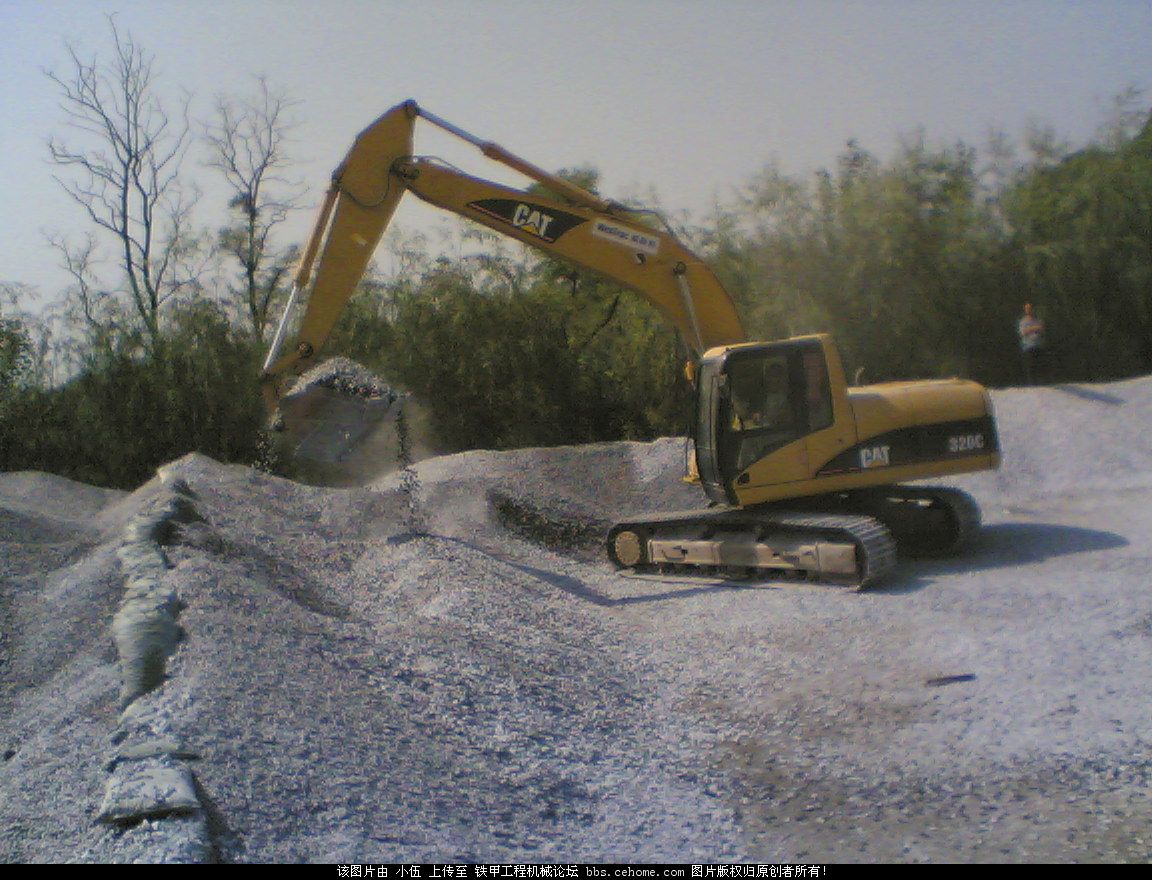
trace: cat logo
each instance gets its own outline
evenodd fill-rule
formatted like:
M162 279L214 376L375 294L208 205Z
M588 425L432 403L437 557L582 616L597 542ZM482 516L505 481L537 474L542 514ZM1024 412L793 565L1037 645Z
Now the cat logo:
M860 448L860 464L863 469L886 466L890 465L890 445Z
M554 217L530 206L525 204L519 204L513 213L512 225L524 231L546 240L550 240L547 236L548 226L554 221Z
M468 207L487 217L497 220L546 243L553 243L572 228L585 222L584 218L551 208L511 199L494 199L477 200L468 204Z

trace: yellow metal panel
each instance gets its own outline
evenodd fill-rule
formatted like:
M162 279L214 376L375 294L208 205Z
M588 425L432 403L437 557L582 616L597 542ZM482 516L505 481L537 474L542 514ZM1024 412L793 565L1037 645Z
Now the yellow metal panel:
M967 458L914 464L883 469L882 478L877 470L866 470L847 474L802 480L770 486L736 486L736 493L739 506L744 506L774 501L899 483L993 469L999 466L999 455L981 455Z
M612 279L644 297L696 348L692 322L681 295L677 272L683 272L688 282L704 348L744 341L746 337L732 300L708 266L665 230L649 229L630 217L599 213L579 205L562 202L469 176L422 159L410 164L407 183L412 192L429 203L461 215L536 248ZM509 199L513 214L503 216L476 205ZM569 227L559 235L552 235L561 225Z
M973 382L962 380L930 381L890 383L850 389L848 393L855 415L859 437L863 439L900 428L949 421L980 418L987 414L985 394L983 387Z
M818 334L814 337L820 341L824 356L833 408L833 424L828 428L814 432L807 439L808 459L811 464L828 461L857 442L858 434L856 417L849 398L849 392L839 351L829 334Z
M393 162L412 153L414 119L408 105L399 105L385 114L358 136L351 150L333 177L338 194L319 261L319 267L299 336L299 342L308 344L315 351L319 351L363 274L405 190L390 173Z
M800 438L752 464L746 471L749 487L791 482L806 479L810 474L809 461L806 438Z

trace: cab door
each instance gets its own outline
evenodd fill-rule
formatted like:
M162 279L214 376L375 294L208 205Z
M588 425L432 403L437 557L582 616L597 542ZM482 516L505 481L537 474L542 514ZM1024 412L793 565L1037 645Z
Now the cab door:
M738 496L756 488L805 479L808 473L808 457L805 437L809 429L799 352L793 344L785 342L732 350L723 366L727 382L721 427L725 433L721 446L721 469L735 482L733 487Z
M804 339L800 350L809 423L809 430L806 440L809 468L809 479L815 479L815 475L825 464L857 443L857 434L855 418L848 396L847 382L839 353L830 336L822 334ZM809 487L805 492L819 491L814 487Z
M856 442L855 426L839 355L829 336L818 335L731 351L723 368L727 383L727 392L723 397L727 408L722 423L725 441L720 444L722 468L735 501L739 506L819 493L814 476L820 466ZM787 411L783 417L745 421L742 416L747 407L741 400L758 387L761 395L774 395L782 368L786 376Z
M825 463L856 442L856 430L840 357L830 337L820 334L773 343L741 345L706 356L700 363L696 433L696 463L704 490L713 501L741 506L820 492L813 475Z

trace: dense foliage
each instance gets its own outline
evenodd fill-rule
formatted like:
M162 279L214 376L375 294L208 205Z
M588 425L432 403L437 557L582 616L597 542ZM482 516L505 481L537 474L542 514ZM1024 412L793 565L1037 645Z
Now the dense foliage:
M769 170L749 187L743 211L716 226L713 242L719 272L739 296L756 334L769 337L825 329L834 332L847 360L870 380L958 374L999 386L1021 382L1015 324L1025 301L1034 303L1048 330L1052 380L1093 380L1152 371L1148 317L1152 263L1150 131L1148 127L1115 152L1096 147L1055 163L1039 163L1017 170L1010 184L994 190L983 182L975 151L962 145L931 151L918 139L886 166L851 144L836 173L823 173L807 184Z
M259 349L212 307L198 307L175 316L160 345L146 352L108 351L92 354L83 370L69 382L54 388L26 387L9 396L0 415L0 470L34 469L53 472L98 485L133 489L153 476L156 466L195 450L222 461L253 462L264 410L253 381L258 369Z
M651 437L688 430L691 394L682 375L684 355L675 332L634 297L596 279L571 273L562 279L553 277L555 265L526 256L513 259L485 235L480 238L492 250L455 261L437 260L395 279L370 285L352 304L333 341L333 348L375 368L428 406L441 448L504 448Z

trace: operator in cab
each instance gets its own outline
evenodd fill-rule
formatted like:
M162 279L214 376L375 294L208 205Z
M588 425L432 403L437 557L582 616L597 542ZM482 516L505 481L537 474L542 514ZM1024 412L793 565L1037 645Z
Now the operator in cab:
M786 431L791 428L793 418L789 395L789 387L786 363L780 359L763 363L752 361L734 370L732 376L732 405L733 417L732 428L737 431L744 431L769 428Z

